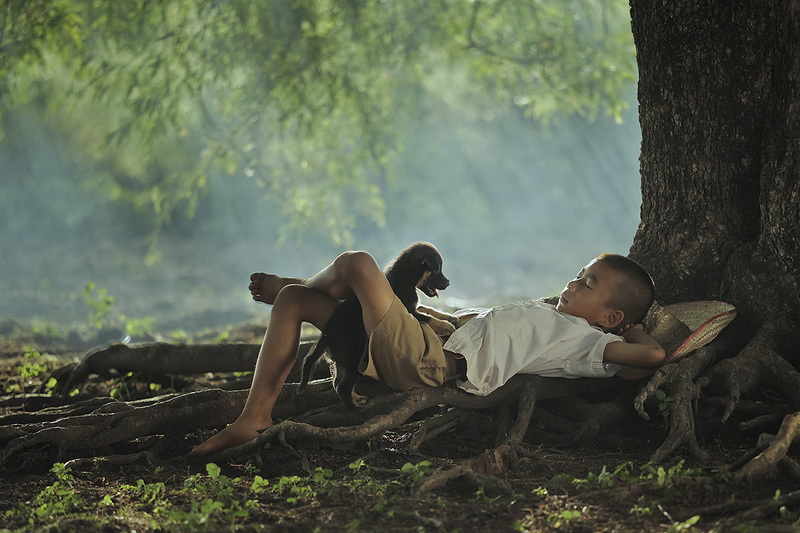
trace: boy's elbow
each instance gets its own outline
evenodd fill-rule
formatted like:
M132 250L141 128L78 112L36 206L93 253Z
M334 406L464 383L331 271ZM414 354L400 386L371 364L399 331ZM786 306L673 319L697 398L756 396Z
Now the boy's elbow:
M652 348L649 357L652 367L658 367L664 364L666 360L666 353L663 347L659 346Z

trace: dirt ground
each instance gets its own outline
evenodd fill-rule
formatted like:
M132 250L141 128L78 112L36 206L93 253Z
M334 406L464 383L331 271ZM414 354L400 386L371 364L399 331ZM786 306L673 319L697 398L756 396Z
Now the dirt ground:
M736 433L704 437L703 444L712 459L703 465L689 457L672 457L667 464L655 465L647 460L665 436L661 421L646 422L635 418L605 430L594 442L556 447L532 441L517 448L507 471L488 478L461 476L445 481L444 476L463 461L494 447L494 435L466 427L440 435L412 454L406 449L413 428L401 427L355 449L288 449L277 445L234 464L207 465L186 462L182 456L208 433L181 436L171 444L170 453L152 462L146 457L124 465L113 460L62 464L57 450L42 448L21 453L3 466L0 481L0 531L321 531L445 531L449 532L504 531L629 532L698 531L800 531L797 506L780 505L780 496L798 490L797 482L787 475L753 484L733 484L723 467L740 459L754 442L755 435ZM0 414L11 415L32 408L33 402L20 402L24 395L46 393L48 372L80 354L69 351L67 339L75 340L79 333L61 334L6 325L0 350ZM113 394L123 399L161 394L151 376L94 377L82 390L94 395ZM182 380L184 390L215 385L224 377L204 375ZM133 453L147 446L148 438L127 444L127 449L97 450L97 457ZM245 326L227 336L248 340L246 332L261 330ZM8 420L0 419L0 439Z

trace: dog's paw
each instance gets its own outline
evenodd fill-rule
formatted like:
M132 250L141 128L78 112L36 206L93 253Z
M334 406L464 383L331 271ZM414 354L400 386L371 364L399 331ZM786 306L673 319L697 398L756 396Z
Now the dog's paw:
M450 322L436 318L431 318L429 325L438 336L446 336L450 335L454 332L456 328L454 324Z
M351 393L352 404L354 408L360 409L364 409L372 405L372 399L368 396L363 395L356 393L354 389Z
M460 328L461 327L478 314L474 313L469 313L471 314L466 314L458 316L455 325L456 329Z

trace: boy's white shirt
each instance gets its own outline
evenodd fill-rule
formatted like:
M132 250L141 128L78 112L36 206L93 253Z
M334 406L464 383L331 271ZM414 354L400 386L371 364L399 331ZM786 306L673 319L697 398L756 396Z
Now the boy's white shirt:
M554 306L534 300L512 302L487 309L475 310L479 314L454 332L444 345L444 349L464 356L467 368L466 380L457 382L458 387L477 395L487 395L504 384L516 374L535 374L548 377L611 377L619 367L603 363L603 354L607 343L625 340L620 336L604 332L599 328L591 326L585 319L558 312Z

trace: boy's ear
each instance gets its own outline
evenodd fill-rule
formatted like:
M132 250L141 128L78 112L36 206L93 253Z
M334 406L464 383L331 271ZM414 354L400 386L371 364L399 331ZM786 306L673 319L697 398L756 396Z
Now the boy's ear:
M615 330L622 325L624 318L624 312L619 309L609 309L607 313L604 315L602 320L600 324L601 328L606 331L611 331Z

